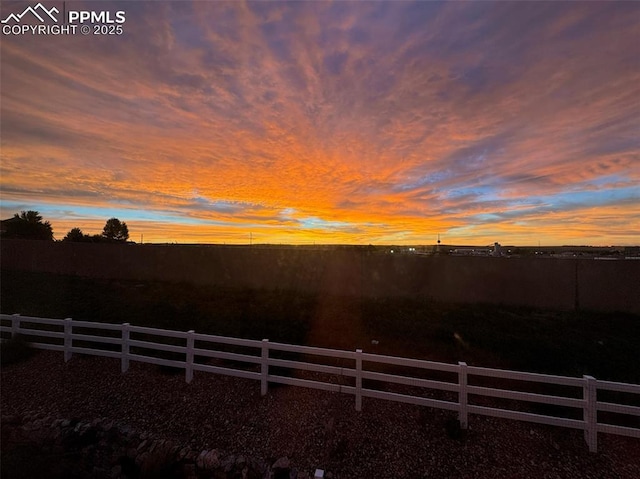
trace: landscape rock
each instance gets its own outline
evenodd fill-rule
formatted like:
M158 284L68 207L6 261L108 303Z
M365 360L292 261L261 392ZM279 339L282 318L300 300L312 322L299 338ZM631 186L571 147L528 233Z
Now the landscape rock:
M207 450L203 450L198 456L196 460L196 464L198 468L203 469L205 468L204 463L204 459L208 452Z
M215 450L211 450L204 456L203 463L205 469L210 470L214 469L220 465L220 462L218 456L218 452Z
M324 478L392 477L402 479L423 477L479 477L497 479L515 477L582 477L577 468L582 464L594 470L593 477L640 478L637 462L637 443L625 443L623 438L603 436L602 446L605 454L590 455L586 453L582 434L569 435L537 426L478 418L474 435L464 442L449 440L445 426L450 413L427 412L387 402L376 405L373 399L367 401L361 415L353 413L353 401L299 389L273 389L278 393L292 394L290 398L261 397L254 383L234 382L242 394L227 394L230 404L225 412L199 413L195 402L184 407L194 416L178 416L173 403L168 400L166 412L150 399L148 407L136 413L127 408L118 414L122 421L132 421L137 427L102 417L110 406L95 405L100 422L90 413L60 407L60 419L56 419L55 412L23 414L11 395L2 403L10 406L2 416L3 456L8 442L21 447L25 444L40 456L60 458L74 467L66 469L77 479L92 478L99 472L101 477L116 479L152 477L170 477L190 479L312 479L315 467L332 467L334 472L325 472ZM503 453L512 461L521 457L523 462L492 475L482 473L490 462L480 460L477 467L472 461L489 457L500 458ZM251 394L267 412L248 428L244 415L237 412ZM420 438L422 449L414 464L404 460L407 447L412 444L412 434ZM394 434L397 441L392 449L385 450L378 447L378 431ZM225 436L233 435L234 430L241 432L242 441L231 445L222 441ZM401 421L394 421L394 428L384 427L387 416L394 419L409 419L407 429L403 429ZM160 423L163 417L177 426L174 431ZM198 428L206 415L213 429ZM319 403L332 414L324 416L317 412ZM620 443L630 454L620 461ZM509 448L499 451L492 449L497 444L508 444ZM183 387L179 378L166 389ZM216 388L206 388L204 397L208 398ZM86 388L79 386L79 397L86 393ZM377 421L371 422L362 421L368 415ZM169 397L183 397L180 390ZM82 408L80 401L73 401L74 407ZM79 419L70 420L71 414L78 414ZM441 454L443 449L450 451L451 456ZM112 393L109 386L105 391L105 397ZM287 402L277 410L273 405ZM516 465L524 474L514 473ZM366 476L353 472L367 470ZM135 377L131 384L138 384L140 378ZM432 428L425 428L424 423L432 423ZM230 417L228 427L222 424ZM469 460L461 460L468 454Z
M112 467L111 472L111 477L114 479L115 479L119 478L122 474L122 466L120 465L116 465Z
M235 456L231 455L223 460L221 464L221 466L225 473L229 473L233 468L235 465Z
M146 461L149 454L148 452L143 452L139 454L138 454L135 459L135 463L139 466L140 466Z
M287 456L279 458L272 466L272 469L289 469L290 467L290 461Z

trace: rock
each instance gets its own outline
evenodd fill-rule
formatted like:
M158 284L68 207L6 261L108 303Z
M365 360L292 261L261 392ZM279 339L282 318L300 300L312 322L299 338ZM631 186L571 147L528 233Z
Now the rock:
M250 469L251 469L256 472L260 475L264 475L268 468L267 464L263 461L259 459L253 459L249 458L249 463Z
M205 456L203 460L204 468L208 470L212 470L218 467L220 463L217 450L210 450Z
M198 468L202 469L206 468L204 466L204 458L208 453L208 451L207 450L203 450L198 456L196 460L196 464Z
M181 461L186 458L189 452L190 452L190 448L188 447L184 447L178 452L177 456L177 460L180 461Z
M194 451L190 449L185 457L185 460L191 462L195 462L198 456L198 454Z
M140 466L147 461L149 454L148 452L144 452L142 453L137 455L135 459L135 461L136 465Z
M281 457L272 465L273 475L273 479L290 479L290 462L288 457Z
M162 447L165 451L174 455L179 451L180 447L174 444L172 441L168 440L160 440Z
M272 469L289 469L290 467L290 461L287 456L279 458L272 466Z
M38 430L40 427L40 425L38 421L33 421L35 422L28 422L22 425L22 429L29 432Z
M122 474L122 466L120 465L115 465L111 470L111 477L114 479L119 479Z
M236 456L232 455L224 459L221 463L222 467L225 473L229 473L233 468L235 464L235 457Z
M105 417L91 420L60 419L42 414L39 418L35 413L24 423L21 417L4 414L1 419L3 425L15 424L16 433L28 433L30 440L48 454L60 456L70 452L78 456L83 469L78 477L100 477L106 479L117 479L129 477L182 477L186 479L196 479L200 477L232 477L236 479L311 479L311 474L295 469L286 455L266 462L262 459L244 455L225 454L204 444L205 450L194 449L194 444L178 444L169 440L157 438L148 432L141 433Z

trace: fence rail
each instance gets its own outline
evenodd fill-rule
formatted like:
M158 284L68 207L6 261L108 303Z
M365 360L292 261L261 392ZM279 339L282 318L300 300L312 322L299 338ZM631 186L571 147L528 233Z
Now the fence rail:
M128 371L130 360L185 370L185 381L191 383L195 371L226 375L260 381L262 395L267 394L269 383L277 383L355 395L355 410L361 411L363 398L375 398L448 410L457 412L461 428L467 428L469 414L482 415L583 430L589 450L596 453L598 432L640 438L640 426L619 425L599 421L599 411L609 418L640 418L640 407L633 404L598 400L598 392L615 393L615 397L635 395L632 402L640 404L640 385L597 380L589 376L578 378L468 366L464 363L453 364L365 353L361 350L348 351L236 338L135 326L128 323L117 324L0 314L0 334L3 340L23 336L35 348L64 352L64 361L69 361L75 353L120 359L122 373ZM498 380L572 389L572 394L564 395L510 389L469 383L486 381ZM522 402L569 408L574 418L528 412ZM498 408L472 402L481 397L517 401L520 406L516 409ZM312 379L283 374L282 369L315 373ZM439 398L425 397L425 390L443 392ZM254 354L236 352L238 348L254 350ZM328 364L318 363L317 357L332 363ZM405 386L400 391L394 390L394 385ZM438 379L428 378L428 373L436 374ZM448 381L441 378L445 375L451 376ZM392 390L384 390L376 385Z

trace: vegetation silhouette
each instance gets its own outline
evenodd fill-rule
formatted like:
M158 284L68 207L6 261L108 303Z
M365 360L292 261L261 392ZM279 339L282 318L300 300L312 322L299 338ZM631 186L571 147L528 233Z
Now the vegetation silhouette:
M89 237L87 236L89 235L83 235L82 231L81 229L76 227L77 228L72 228L63 239L63 241L72 242L80 242L85 241L85 236Z
M52 241L54 239L53 230L49 221L43 221L43 218L38 211L30 210L28 211L23 211L19 214L16 213L13 217L2 222L2 237L10 239L19 239L42 240Z
M98 243L108 241L101 234L97 234L93 235L83 234L82 230L76 227L71 229L63 239L62 241L67 242L75 242L94 243Z
M128 240L129 236L128 228L125 222L121 222L118 218L110 218L106 223L103 230L102 235L106 240L111 241L125 242Z
M113 242L126 242L129 237L128 228L125 222L121 222L118 218L112 218L106 221L102 234L89 235L84 234L80 228L76 227L71 229L63 239L66 242L81 242L90 243Z

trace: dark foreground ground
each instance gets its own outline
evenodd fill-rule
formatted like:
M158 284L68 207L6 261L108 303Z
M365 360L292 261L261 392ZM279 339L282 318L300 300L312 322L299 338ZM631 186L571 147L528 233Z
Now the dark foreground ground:
M640 440L599 434L599 453L590 455L580 431L474 416L466 433L454 430L455 413L365 398L362 412L356 414L351 396L290 387L270 387L267 397L260 397L259 383L197 372L192 384L185 384L183 375L135 362L126 374L120 374L118 360L77 356L65 365L61 353L42 351L19 363L2 362L0 401L3 419L2 433L2 477L91 477L96 463L79 459L78 451L47 449L24 438L23 429L57 420L110 421L137 432L134 441L143 442L140 436L166 440L198 450L217 450L223 457L246 457L268 466L284 456L290 460L294 478L306 478L318 467L331 472L334 478L538 478L640 478ZM549 311L481 305L457 305L428 302L420 298L375 298L212 287L170 283L93 280L78 277L2 271L1 286L2 312L38 316L134 324L310 345L372 352L449 362L464 361L474 365L578 376L589 374L601 379L640 383L640 365L637 359L637 345L640 340L640 317L627 314ZM123 477L117 467L120 453L112 449L102 460L100 472L110 477ZM135 469L132 477L196 477L181 475L146 475Z
M565 479L578 478L607 479L634 479L640 476L640 440L599 434L599 453L589 453L580 431L471 415L466 434L451 428L455 413L421 407L364 398L362 412L355 412L353 396L292 387L270 387L267 396L261 397L258 382L196 372L193 383L186 385L183 375L167 375L150 365L134 363L126 374L121 374L118 360L76 356L65 364L61 353L42 351L24 362L2 367L0 403L2 411L2 478L123 478L126 464L129 478L243 477L241 473L206 472L181 463L170 473L143 467L153 456L150 445L159 439L171 441L176 452L185 446L196 452L215 449L218 457L258 465L262 473L248 478L269 478L269 467L287 457L289 470L281 478L308 479L316 468L323 468L333 479L400 478L466 478L485 479L530 478ZM62 449L43 447L23 439L26 428L34 435L45 433L56 420L69 420L72 424L111 423L131 431L127 448L121 449L98 437L70 437L76 441ZM166 455L155 459L161 465L169 460ZM126 457L137 458L126 463Z
M636 360L640 339L640 316L626 313L600 313L584 311L551 311L491 305L459 305L430 302L420 297L364 298L356 296L322 295L298 292L224 288L180 283L100 280L50 274L2 271L0 296L2 313L119 323L126 322L133 324L180 330L194 329L198 332L351 350L359 348L369 352L449 362L464 361L472 365L575 376L592 375L598 379L640 383L640 362Z

